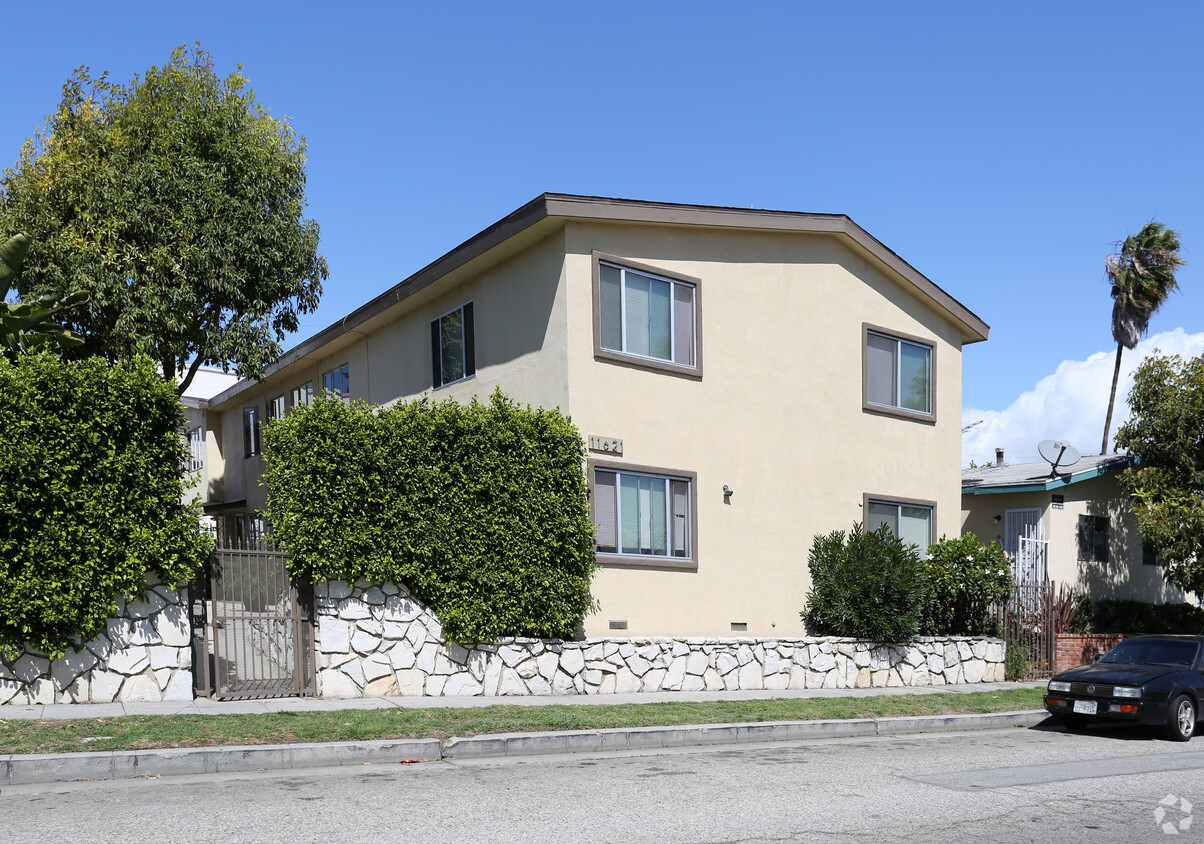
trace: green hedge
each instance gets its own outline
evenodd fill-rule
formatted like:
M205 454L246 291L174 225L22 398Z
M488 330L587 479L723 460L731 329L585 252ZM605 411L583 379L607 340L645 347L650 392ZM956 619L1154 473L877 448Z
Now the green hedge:
M197 510L180 502L186 487L183 471L184 444L180 432L185 420L173 386L162 379L145 356L124 364L109 364L100 358L68 363L45 353L0 360L0 648L11 658L24 642L54 657L98 632L116 611L115 596L137 597L143 592L147 572L172 585L190 579L208 552L208 541L200 532Z
M927 635L995 635L999 632L992 616L993 609L1008 597L1012 586L1011 564L1003 547L996 543L983 543L975 534L969 533L957 538L942 537L940 541L929 546L925 569L929 592L924 611L923 632Z
M1204 610L1186 603L1170 604L1156 604L1134 600L1114 600L1105 599L1094 601L1090 613L1095 633L1119 633L1129 635L1152 634L1185 634L1194 635L1204 633Z
M847 536L842 530L815 536L808 560L812 583L805 610L800 614L810 635L851 637L885 643L909 641L920 632L923 608L928 595L923 563L916 548L893 535L885 525L870 533L865 532L861 524L855 524Z
M425 399L381 408L323 398L268 425L265 432L266 515L276 539L292 554L292 573L311 583L333 580L401 583L437 614L449 639L462 642L487 641L506 636L571 637L592 605L589 588L594 570L593 524L589 516L583 463L585 451L579 432L557 411L518 407L498 391L485 404L433 403Z

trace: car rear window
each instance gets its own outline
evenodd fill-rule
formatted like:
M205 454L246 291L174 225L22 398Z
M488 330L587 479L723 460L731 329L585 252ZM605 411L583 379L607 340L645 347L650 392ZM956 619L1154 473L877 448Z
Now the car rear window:
M1135 639L1122 642L1098 660L1102 663L1115 663L1157 665L1175 667L1190 668L1194 662L1198 644L1192 641L1156 640L1145 640Z

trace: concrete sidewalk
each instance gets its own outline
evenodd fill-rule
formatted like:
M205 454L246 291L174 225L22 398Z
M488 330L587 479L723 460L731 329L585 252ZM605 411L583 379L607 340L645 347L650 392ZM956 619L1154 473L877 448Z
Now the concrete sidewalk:
M465 738L368 741L51 754L17 754L0 756L0 785L190 775L220 772L283 770L378 763L473 760L547 754L594 753L699 746L1034 726L1048 717L1043 710L1004 713L632 728L513 734L492 734ZM209 701L20 706L0 708L0 720L105 718L138 715L265 713L285 711L333 711L404 707L408 708L625 704L671 701L740 700L976 692L1041 687L1043 683L988 683L984 684L911 688L720 692L681 692L590 696L387 698L332 700L291 698L245 701Z

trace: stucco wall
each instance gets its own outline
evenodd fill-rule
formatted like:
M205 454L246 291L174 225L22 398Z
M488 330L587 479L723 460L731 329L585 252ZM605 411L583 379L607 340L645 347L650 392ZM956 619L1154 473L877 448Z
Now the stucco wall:
M613 635L611 621L626 621L628 635L732 636L734 623L747 625L741 632L760 637L805 635L800 616L809 583L807 553L815 534L847 529L863 518L863 496L935 501L934 538L959 533L961 339L954 326L840 241L825 236L738 231L703 231L573 222L566 230L571 416L583 434L622 438L624 453L615 462L697 473L698 529L697 572L602 567L594 583L600 610L585 621L586 636ZM704 375L700 380L594 359L592 255L593 250L701 279ZM862 387L863 326L866 322L929 341L935 348L937 424L863 411ZM726 483L735 492L726 501L721 490Z
M521 402L548 408L568 408L568 391L565 357L566 336L562 276L563 258L561 238L556 234L499 263L477 268L454 285L429 288L411 297L402 313L386 312L365 330L348 335L322 349L322 353L289 366L221 406L220 448L213 474L222 481L221 497L228 502L244 499L247 512L262 508L266 492L257 482L263 471L263 457L244 457L242 407L257 406L262 417L267 399L283 394L287 401L293 388L312 380L316 396L321 389L323 372L348 364L352 398L380 404L409 400L428 394L436 401L452 398L467 402L474 396L486 397L498 386ZM475 302L476 375L432 391L429 322L469 301Z

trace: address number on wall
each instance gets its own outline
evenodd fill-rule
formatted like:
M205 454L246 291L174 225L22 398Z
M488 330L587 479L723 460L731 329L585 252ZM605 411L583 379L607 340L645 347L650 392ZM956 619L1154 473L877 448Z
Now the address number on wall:
M588 446L589 450L593 451L619 455L623 454L623 440L618 438L590 435L588 438Z

